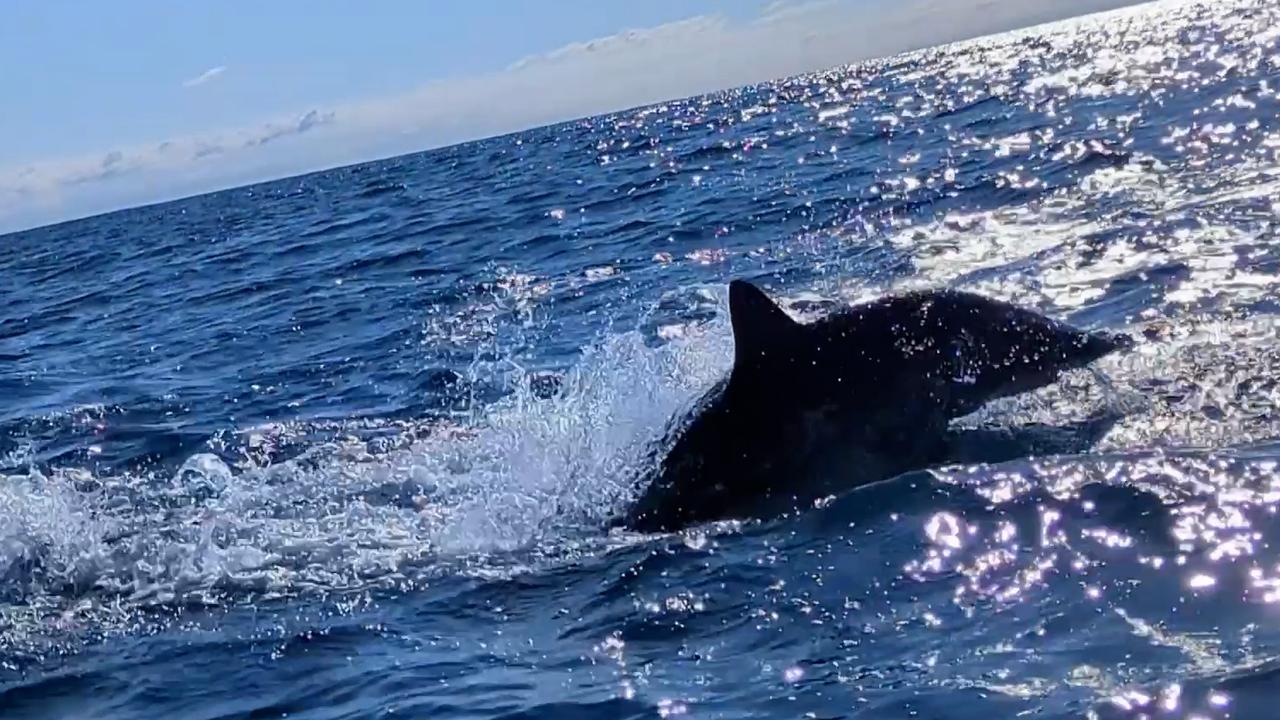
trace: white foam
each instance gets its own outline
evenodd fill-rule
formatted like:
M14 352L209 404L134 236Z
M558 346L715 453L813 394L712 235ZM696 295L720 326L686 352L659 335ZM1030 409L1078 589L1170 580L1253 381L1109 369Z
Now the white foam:
M451 557L526 549L564 541L581 524L595 528L630 499L640 473L652 459L647 452L672 417L722 375L731 359L731 338L724 319L716 319L652 348L639 331L612 335L585 351L553 399L539 399L528 381L465 424L407 424L389 451L385 437L367 442L351 437L313 445L289 460L254 462L306 428L287 424L266 425L246 433L246 463L234 468L210 452L195 454L172 476L93 476L75 469L0 476L0 576L8 576L5 586L55 613L97 612L112 604L134 606L225 600L249 594L260 597L411 583Z
M529 392L520 391L494 406L466 437L438 445L430 439L415 450L444 495L461 499L442 511L446 518L433 534L433 540L443 551L458 552L519 547L555 529L546 526L580 520L600 520L631 497L635 472L644 466L649 443L659 436L672 415L726 372L731 358L731 338L721 321L685 333L659 348L647 347L639 333L619 334L588 350L564 379L562 393L549 400L534 400Z

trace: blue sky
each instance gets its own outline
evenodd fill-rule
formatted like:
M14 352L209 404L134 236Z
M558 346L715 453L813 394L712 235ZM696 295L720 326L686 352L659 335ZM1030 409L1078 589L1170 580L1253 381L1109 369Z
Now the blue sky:
M0 232L529 127L538 124L718 89L1086 12L1133 4L1133 0L766 0L382 0L365 3L331 0L119 0L115 2L12 0L0 7L0 173Z
M602 0L381 0L365 3L330 0L122 0L116 3L57 0L14 0L0 11L0 69L0 97L5 107L24 111L0 113L0 138L21 138L21 142L0 142L0 166L4 166L251 123L264 117L406 91L430 80L501 70L517 60L579 41L709 13L738 17L754 16L768 3L763 0ZM198 86L186 87L182 83L216 67L226 69Z

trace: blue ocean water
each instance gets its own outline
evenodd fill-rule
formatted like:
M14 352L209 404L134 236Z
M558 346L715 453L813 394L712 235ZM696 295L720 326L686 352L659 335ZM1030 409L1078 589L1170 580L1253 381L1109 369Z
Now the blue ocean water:
M1280 97L1280 7L1260 0L1159 4L473 143L0 237L0 717L7 718L956 718L1269 718L1280 683L1280 344ZM1068 422L1103 409L1125 413L1090 453L916 473L847 494L796 518L760 524L728 523L657 537L604 531L605 520L635 497L649 442L730 365L724 283L735 276L758 280L800 318L899 288L953 285L1016 301L1085 327L1134 332L1139 347L1028 396L999 402L968 422L994 427Z

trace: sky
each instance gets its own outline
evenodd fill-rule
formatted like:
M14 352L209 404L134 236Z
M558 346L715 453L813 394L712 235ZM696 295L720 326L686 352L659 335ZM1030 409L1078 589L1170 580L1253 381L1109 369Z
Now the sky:
M67 0L12 0L0 8L0 196L0 233L522 129L563 120L716 90L1136 3L1132 0L647 0L385 0L359 4L334 0L130 0L96 3Z

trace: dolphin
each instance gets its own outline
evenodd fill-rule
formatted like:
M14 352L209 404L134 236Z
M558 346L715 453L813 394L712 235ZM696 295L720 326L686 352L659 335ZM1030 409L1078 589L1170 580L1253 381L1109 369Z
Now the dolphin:
M1065 370L1082 367L1133 343L1129 335L1086 332L1015 305L967 292L945 289L909 292L847 307L806 325L793 319L759 288L741 279L729 285L729 307L735 348L732 369L671 426L661 444L670 450L642 479L647 486L637 501L614 523L639 532L675 531L694 524L727 519L768 519L808 506L824 496L946 462L950 448L947 424L995 399L1027 392L1052 383Z

